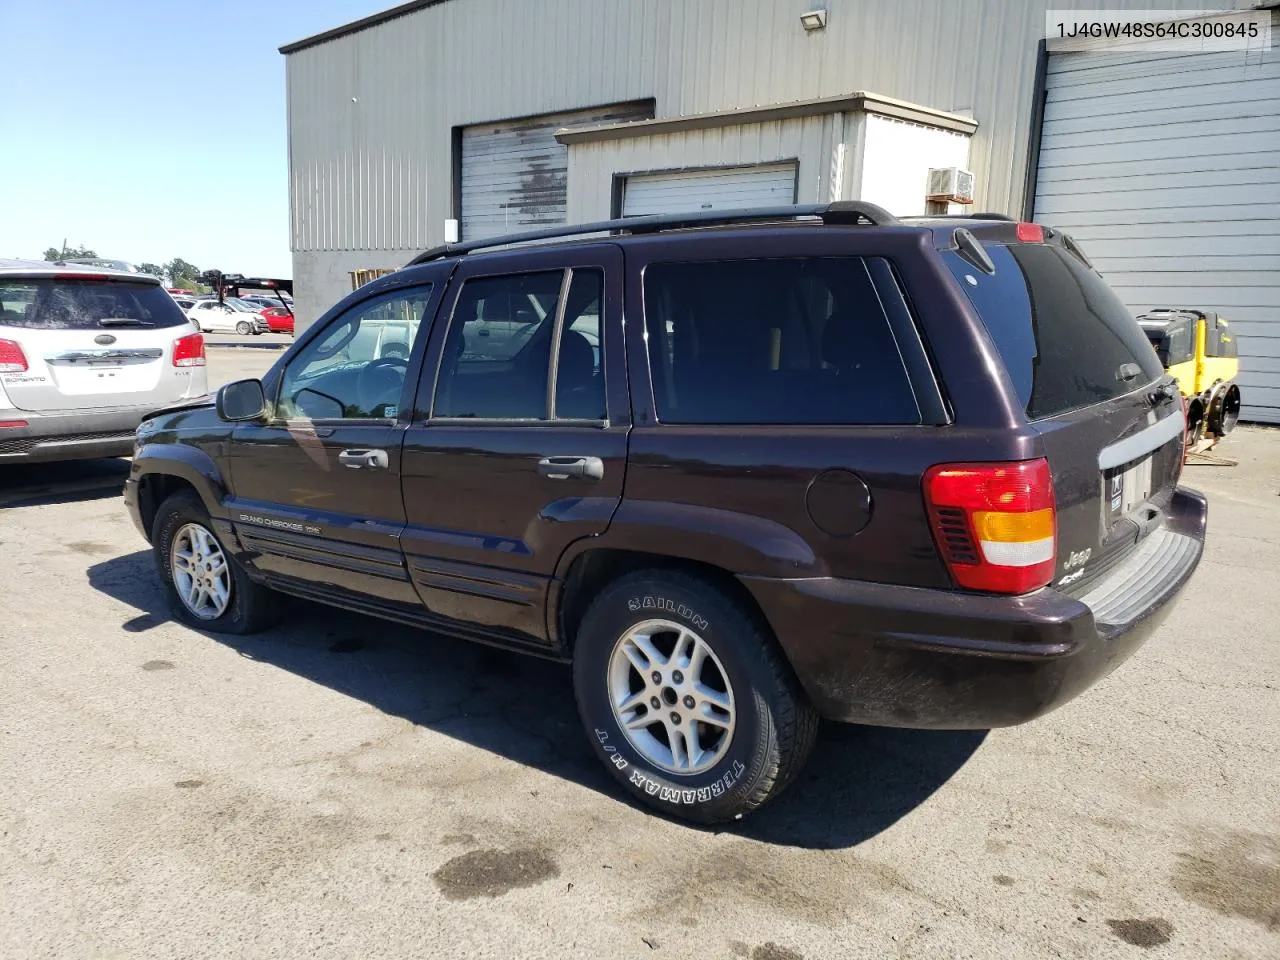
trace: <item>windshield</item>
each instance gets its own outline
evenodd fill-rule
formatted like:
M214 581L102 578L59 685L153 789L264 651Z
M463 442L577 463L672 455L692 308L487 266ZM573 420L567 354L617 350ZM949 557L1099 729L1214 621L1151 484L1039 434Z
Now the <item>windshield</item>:
M258 305L254 304L234 298L227 298L225 302L230 305L235 309L241 312L257 312Z
M1164 368L1136 320L1101 277L1061 246L1039 243L984 245L996 269L993 276L967 262L956 251L944 251L943 257L985 323L1029 418L1042 419L1122 396L1161 377Z
M97 329L113 327L170 327L186 325L188 321L171 297L159 285L107 280L72 280L51 277L0 281L0 326L50 330L67 329Z

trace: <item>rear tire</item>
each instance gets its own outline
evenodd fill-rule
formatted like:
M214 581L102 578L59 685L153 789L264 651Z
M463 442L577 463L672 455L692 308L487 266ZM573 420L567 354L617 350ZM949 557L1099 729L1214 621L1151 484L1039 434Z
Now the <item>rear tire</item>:
M176 619L198 630L235 634L251 634L272 625L278 618L279 598L271 590L252 581L239 563L218 537L208 513L198 496L193 491L181 491L167 498L158 508L153 522L151 542L159 576L170 607Z
M1241 401L1241 395L1238 386L1232 382L1214 400L1210 410L1210 428L1215 435L1219 437L1225 436L1234 430L1239 420Z
M814 745L818 719L766 628L743 603L700 578L673 571L651 570L629 574L611 584L591 603L578 628L574 660L574 681L579 710L594 750L616 779L636 798L667 815L703 824L734 820L754 810L781 792L802 768Z
M254 332L251 324L245 321L237 321L235 328L237 334L243 336L249 335Z

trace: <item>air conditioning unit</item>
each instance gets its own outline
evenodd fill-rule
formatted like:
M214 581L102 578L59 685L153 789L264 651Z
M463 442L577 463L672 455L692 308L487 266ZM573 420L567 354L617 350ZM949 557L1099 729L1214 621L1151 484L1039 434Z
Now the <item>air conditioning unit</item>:
M952 202L964 204L973 204L974 176L972 172L957 167L929 168L927 182L926 199L931 201Z

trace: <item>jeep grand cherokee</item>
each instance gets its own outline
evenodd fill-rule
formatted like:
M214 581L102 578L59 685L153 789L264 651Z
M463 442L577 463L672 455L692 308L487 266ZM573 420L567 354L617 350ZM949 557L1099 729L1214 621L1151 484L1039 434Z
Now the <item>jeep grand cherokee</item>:
M224 386L216 404L163 413L142 424L126 498L179 618L208 631L256 631L279 613L276 591L572 663L579 710L594 750L629 793L666 813L703 822L731 819L759 807L796 777L812 747L818 718L909 727L984 728L1027 721L1070 699L1112 669L1155 631L1202 555L1206 500L1179 485L1185 423L1179 398L1138 325L1070 239L1042 226L995 218L899 220L866 203L614 221L437 249L354 292L303 334L263 379Z

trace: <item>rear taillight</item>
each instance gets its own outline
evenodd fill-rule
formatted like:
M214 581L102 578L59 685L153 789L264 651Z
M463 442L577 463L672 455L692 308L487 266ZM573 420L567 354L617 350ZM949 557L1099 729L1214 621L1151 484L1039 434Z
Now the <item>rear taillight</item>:
M28 371L28 363L20 344L14 341L0 338L0 373L16 373Z
M205 343L202 334L195 333L183 337L175 341L172 358L172 362L175 367L193 367L206 365Z
M938 547L952 577L962 588L1012 594L1026 593L1049 584L1054 573L1056 552L1056 526L1053 487L1047 459L999 463L947 464L930 467L924 478L925 498Z

